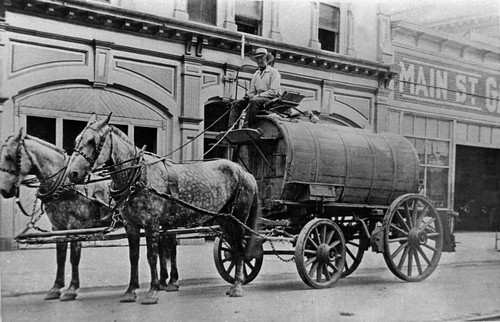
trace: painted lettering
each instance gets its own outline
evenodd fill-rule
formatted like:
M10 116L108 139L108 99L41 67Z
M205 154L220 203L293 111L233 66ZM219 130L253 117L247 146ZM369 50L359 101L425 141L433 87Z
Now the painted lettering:
M418 70L417 83L415 93L416 95L420 95L421 91L424 97L428 97L429 95L425 78L424 71L422 66L420 66Z
M457 90L456 95L456 102L460 103L464 103L466 99L467 95L466 94L466 85L465 87L466 80L466 76L462 75L457 75L456 78L456 86Z
M496 80L492 77L488 77L485 84L486 86L486 107L490 112L495 113L500 113L500 103L499 101L500 97L498 87Z
M411 94L415 94L414 75L414 66L413 64L409 64L407 69L406 70L404 62L400 62L401 70L401 72L399 76L399 90L400 92L404 92L404 82L409 82L410 86L410 92Z
M474 105L476 104L475 91L476 85L478 84L479 80L478 78L472 77L468 77L468 81L470 85L470 95L471 99L470 102L473 106Z
M437 89L436 94L436 98L441 98L445 100L449 99L448 98L448 72L445 71L441 71L437 70L436 73L436 85Z

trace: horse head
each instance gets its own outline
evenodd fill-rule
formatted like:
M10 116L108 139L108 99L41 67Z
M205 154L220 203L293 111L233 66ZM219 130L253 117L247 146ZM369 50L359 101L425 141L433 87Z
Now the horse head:
M109 125L109 121L111 116L111 112L106 119L99 120L93 115L84 129L75 139L75 148L68 165L68 176L71 182L75 183L79 183L83 181L87 174L99 166L111 159L112 149L111 128Z
M32 172L33 164L24 144L24 138L23 129L21 128L18 134L9 136L1 147L0 156L0 193L5 198L10 198L15 196L17 192L17 189L24 177Z

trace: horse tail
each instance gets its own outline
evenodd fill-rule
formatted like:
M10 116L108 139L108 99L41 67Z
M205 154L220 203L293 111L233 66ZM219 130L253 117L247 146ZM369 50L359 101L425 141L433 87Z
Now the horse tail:
M252 202L249 214L247 220L246 224L252 231L249 232L250 236L246 253L250 252L252 256L258 256L258 252L263 241L257 234L259 230L260 226L260 220L262 213L257 183L256 183L254 177L252 181L254 184L254 193Z

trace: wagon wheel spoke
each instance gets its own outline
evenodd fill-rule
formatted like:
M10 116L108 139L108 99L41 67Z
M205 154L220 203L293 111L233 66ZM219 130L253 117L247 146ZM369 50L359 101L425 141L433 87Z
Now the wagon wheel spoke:
M425 222L423 226L420 228L423 230L427 229L429 226L430 225L437 219L435 218L430 219L429 221Z
M406 236L408 236L408 232L407 232L403 230L391 223L391 225L390 226L400 232Z
M332 268L334 271L334 272L338 272L339 270L335 264L331 262L328 262L328 266Z
M227 272L231 273L231 272L235 266L235 261L232 261L227 269Z
M245 267L248 266L252 271L255 267L251 262L251 260L246 260L245 263L246 264Z
M421 212L418 218L417 223L417 227L421 225L423 220L429 209L428 205L425 205L424 209Z
M315 249L319 248L318 247L318 246L310 236L308 237L308 241L312 243Z
M224 263L229 261L233 261L234 257L231 255L229 255L223 259L222 262Z
M329 243L330 249L332 249L339 245L340 243L340 241L338 240L333 241L330 245Z
M328 232L328 236L326 236L326 238L324 242L324 243L329 244L330 244L330 243L335 232L336 231L332 230Z
M314 229L316 240L318 241L318 245L322 243L322 239L319 233L317 228L315 228L315 231Z
M323 273L326 279L326 281L330 281L331 279L330 272L329 274L328 269L326 265L321 266L323 267Z
M309 259L305 262L304 266L306 267L310 265L312 263L316 262L317 258L315 257Z
M353 260L357 257L347 248L346 249L346 254L348 254ZM347 267L347 263L346 261L346 265Z
M317 268L319 265L319 263L315 261L312 265L309 271L309 275L312 279L314 276L314 274L317 269Z
M435 248L427 244L423 244L422 246L423 246L433 251L434 252L435 252L439 251Z
M410 212L409 207L407 202L404 203L405 216L410 229L413 228Z
M326 243L327 231L327 227L325 226L322 227L322 232L321 236L322 238L321 243Z
M316 255L316 251L314 250L306 249L304 252L304 254L309 255Z
M408 276L412 276L413 259L413 249L411 248L409 248L408 265Z
M413 254L415 259L415 261L419 275L421 275L423 272L419 258L418 253L417 251L413 250ZM417 249L419 249L418 247Z
M426 261L427 265L431 265L431 263L424 251L423 251L421 247L418 247L417 249L420 254L425 261Z
M406 231L410 231L410 226L409 228L408 224L403 218L400 212L399 211L398 209L396 212L397 217L396 218L403 224L406 229Z
M405 244L402 244L398 247L395 252L391 254L391 258L393 259L404 249L408 246L408 243L403 243Z
M399 262L398 265L398 269L401 270L407 257L409 249L409 247L405 247L402 257L401 257Z
M418 207L418 200L414 200L413 203L413 207L411 215L412 223L413 226L411 227L416 227L417 225Z

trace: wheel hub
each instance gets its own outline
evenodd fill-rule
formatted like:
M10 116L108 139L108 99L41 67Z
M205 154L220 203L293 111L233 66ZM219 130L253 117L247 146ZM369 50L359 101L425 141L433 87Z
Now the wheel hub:
M410 246L417 247L418 247L427 243L428 238L427 234L424 230L416 229L418 228L414 228L410 230L409 234L409 238L408 238Z
M317 260L321 263L325 263L329 262L336 257L336 252L334 248L332 246L332 248L327 244L322 244L318 247L317 252Z

